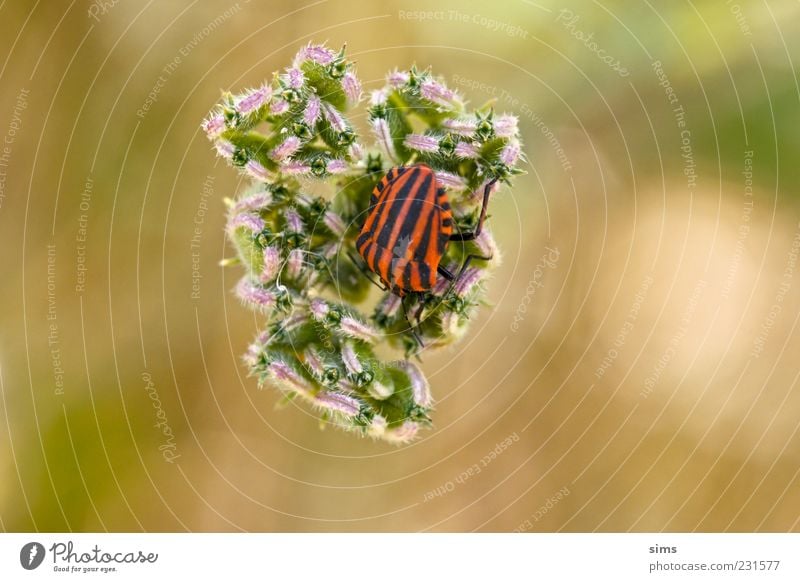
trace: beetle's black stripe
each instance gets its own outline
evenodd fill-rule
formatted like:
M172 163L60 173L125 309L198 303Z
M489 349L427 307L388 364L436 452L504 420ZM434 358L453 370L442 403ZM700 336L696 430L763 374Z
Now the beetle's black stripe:
M420 261L424 261L428 252L432 239L436 237L440 234L440 227L441 215L438 207L432 208L427 217L423 235L416 243L413 255L415 260Z
M396 242L397 236L392 236L395 227L399 225L398 232L404 225L409 214L408 207L414 200L415 196L419 189L419 181L420 171L416 167L407 179L403 181L393 200L377 207L378 214L386 216L383 227L373 238L380 246L389 249L393 249ZM428 175L427 180L431 180Z

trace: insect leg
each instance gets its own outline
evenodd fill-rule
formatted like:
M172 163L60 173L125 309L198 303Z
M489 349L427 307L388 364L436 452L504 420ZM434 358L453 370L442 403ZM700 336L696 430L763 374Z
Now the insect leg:
M369 274L362 261L358 261L352 253L348 252L347 254L350 260L372 284L376 286L383 291L388 291L388 287L385 286L375 281L370 274Z
M423 342L414 325L413 325L408 313L405 302L407 297L410 295L404 295L401 300L401 305L405 318L409 325L409 330L415 340L421 348L425 347ZM421 314L421 310L418 311L416 315L417 321L417 325L419 325L419 318Z
M451 272L440 264L437 268L437 272L449 281L454 281L455 277Z
M450 240L458 242L465 242L473 240L479 236L482 230L482 227L486 217L489 197L491 193L492 188L497 181L497 178L492 180L484 187L483 200L480 216L476 229L472 232L462 233L455 233L451 235Z

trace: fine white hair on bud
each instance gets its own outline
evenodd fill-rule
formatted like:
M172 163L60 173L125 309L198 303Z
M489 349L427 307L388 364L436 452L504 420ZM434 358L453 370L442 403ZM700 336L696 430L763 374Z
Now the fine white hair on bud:
M507 166L514 166L519 158L521 150L519 142L515 141L511 141L501 150L500 157L500 161Z
M286 159L297 151L301 147L301 142L299 138L295 136L289 136L280 144L273 149L270 155L274 160L279 161Z
M297 233L302 233L305 229L304 224L302 218L296 211L292 210L287 210L284 214L287 229L292 232Z
M266 168L259 162L255 160L249 160L245 165L245 169L249 175L259 181L264 182L271 181L272 177Z
M281 99L277 99L272 102L270 106L270 112L272 115L279 116L284 114L288 112L290 108L289 103L285 100Z
M464 142L462 141L457 144L454 151L455 155L462 158L473 159L480 157L480 152L478 148L473 144L469 142Z
M277 360L270 363L267 368L267 372L274 381L285 389L296 392L307 398L314 399L310 383L299 373L294 368L284 361Z
M237 213L248 211L257 211L266 208L272 204L273 200L272 195L266 191L260 191L247 195L236 201L232 207L232 212Z
M328 161L326 168L330 174L340 174L345 172L349 170L349 166L346 161L339 159L335 159Z
M422 97L440 106L447 108L454 107L458 107L462 105L462 101L459 95L454 91L448 88L444 84L432 79L427 79L420 84L420 93Z
M303 115L303 122L310 127L314 127L319 120L321 115L321 100L314 94L309 97Z
M263 231L265 227L265 221L259 216L252 213L241 213L232 217L229 223L229 227L232 231L238 228L245 228L254 233L257 233Z
M347 226L339 215L331 211L326 211L323 220L324 224L335 234L338 236L342 236L345 232Z
M494 117L494 131L497 136L503 138L512 138L518 134L518 118L513 115L502 115Z
M291 279L297 280L301 275L303 271L304 261L304 252L300 249L292 249L289 253L286 263L286 275Z
M236 292L242 301L263 309L268 309L275 306L277 299L275 293L256 284L247 275L239 281L236 288Z
M386 120L382 118L376 118L371 121L372 129L384 151L390 160L397 160L398 158L389 126Z
M361 407L360 401L353 397L345 394L334 392L319 392L313 402L319 406L344 415L352 417L359 415Z
M235 110L242 115L248 115L256 111L268 103L272 96L271 86L265 85L248 92L236 99L235 104Z
M269 246L264 248L263 253L263 265L259 278L262 283L268 283L276 279L281 267L282 259L280 249L274 246Z
M351 342L344 342L342 345L342 360L349 374L354 375L360 374L363 370L363 367L357 355Z
M367 391L371 396L377 400L385 400L392 396L394 392L394 387L390 384L376 379L368 385Z
M410 381L411 388L414 402L421 407L429 408L433 403L429 383L425 377L416 365L408 361L398 362L398 366L402 368L406 373Z
M328 103L323 103L322 106L323 115L326 120L334 131L341 133L348 131L349 127L343 116L341 114L334 106Z
M222 157L228 160L232 159L235 152L235 146L227 140L222 139L218 139L215 143L215 148L218 154Z
M395 88L398 88L408 83L410 77L408 73L396 69L389 73L387 77L387 81L389 85Z
M443 187L459 191L464 190L467 186L467 182L460 175L445 171L437 171L436 176L438 183Z
M281 164L281 171L288 175L302 175L307 174L311 172L311 167L307 164L297 161L289 161Z
M428 135L416 134L411 133L407 135L404 141L404 145L408 148L424 152L438 152L439 148L439 141L436 137Z
M336 56L335 52L322 45L317 45L309 44L298 52L295 57L293 65L297 67L306 61L311 61L323 65L328 65L332 63Z
M216 113L203 122L202 127L209 139L215 139L225 130L225 121L222 114Z
M370 93L370 97L369 102L371 106L385 105L387 101L388 93L383 88L378 90L374 90Z
M348 105L352 106L356 104L361 100L362 92L361 83L352 71L347 71L344 75L342 81L343 88L348 100Z
M417 435L419 429L419 425L412 421L407 420L396 428L385 431L384 438L389 441L399 444L407 443L413 440Z
M327 303L322 299L316 298L318 299L313 299L310 303L310 311L314 318L319 321L325 318L329 312L329 307Z
M289 88L298 89L302 88L305 82L305 76L302 71L302 70L296 67L293 67L286 70L286 73L284 77L284 81Z
M478 126L476 118L457 118L455 119L445 119L441 125L451 132L464 137L471 137L475 132Z
M374 342L378 335L377 331L370 326L350 316L344 316L341 320L339 330L345 335L355 339L370 343Z

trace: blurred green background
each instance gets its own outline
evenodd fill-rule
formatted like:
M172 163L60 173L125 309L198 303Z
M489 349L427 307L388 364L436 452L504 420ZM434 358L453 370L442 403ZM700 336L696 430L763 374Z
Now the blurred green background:
M0 5L0 268L0 528L6 531L258 530L263 531L708 531L800 531L800 401L797 322L800 315L799 103L800 4L789 0L762 2L490 2L221 1L147 2L135 0L51 2L9 0ZM318 427L314 417L298 406L276 411L277 392L258 390L239 359L259 323L230 293L239 273L217 266L226 255L223 200L242 186L238 173L218 162L198 124L223 91L253 86L288 64L298 48L309 40L347 46L367 90L379 87L389 68L428 65L476 105L496 98L496 110L519 114L528 171L492 201L490 222L505 258L488 291L494 305L483 311L463 343L423 360L437 403L433 428L410 446L397 447ZM192 299L192 234L200 227L200 297ZM536 268L554 250L552 265Z

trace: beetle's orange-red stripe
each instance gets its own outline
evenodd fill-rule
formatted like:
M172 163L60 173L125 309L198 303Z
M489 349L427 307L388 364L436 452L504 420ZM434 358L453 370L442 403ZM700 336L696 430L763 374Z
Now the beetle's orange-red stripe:
M452 214L444 189L439 188L433 171L423 164L409 167L394 168L387 173L374 189L370 201L369 213L357 241L357 250L365 260L368 267L380 277L383 282L396 290L417 292L429 289L435 284L438 267L452 231Z

